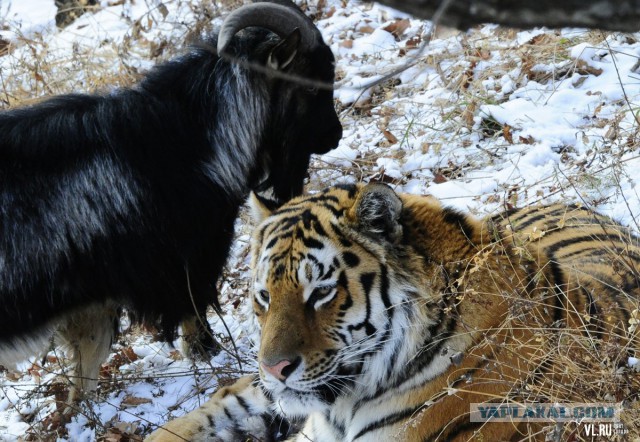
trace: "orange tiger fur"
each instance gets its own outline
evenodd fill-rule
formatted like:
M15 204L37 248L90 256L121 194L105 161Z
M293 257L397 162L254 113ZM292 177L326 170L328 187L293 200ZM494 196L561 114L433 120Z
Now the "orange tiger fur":
M638 400L638 377L610 384L611 398L588 375L614 376L625 371L626 358L640 349L638 330L632 332L629 319L640 303L640 243L627 228L579 206L552 205L512 210L482 221L447 208L431 197L396 194L384 185L333 187L317 194L295 199L272 213L256 228L252 249L255 292L252 303L262 331L259 351L260 381L246 378L234 394L218 395L202 407L169 424L173 432L187 434L191 440L240 440L248 434L261 440L286 436L287 431L273 432L274 415L301 426L290 435L291 440L336 441L458 441L545 440L549 431L559 432L553 437L566 438L573 428L525 422L470 422L469 415L471 403L606 402L628 401L623 412L632 430L637 432ZM159 429L150 440L173 440L171 434ZM253 417L250 429L244 422Z

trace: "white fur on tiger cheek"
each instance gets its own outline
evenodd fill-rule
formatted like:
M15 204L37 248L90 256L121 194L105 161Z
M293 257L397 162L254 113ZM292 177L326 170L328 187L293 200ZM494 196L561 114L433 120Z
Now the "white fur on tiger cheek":
M393 307L393 318L391 324L391 332L389 338L378 351L373 354L366 362L362 372L362 379L357 383L363 387L365 394L373 394L382 385L393 383L393 378L402 376L405 366L423 349L419 347L435 338L423 334L433 322L425 315L421 314L422 309L412 309L411 313L415 316L410 317L406 309L402 308L404 303L416 302L409 294L414 288L390 276L390 283L389 298ZM449 359L436 357L416 378L425 379L430 379L443 372L450 364ZM372 318L379 318L380 323L387 323L389 319L386 308L380 299L378 291L377 296L372 294L379 301L372 303L371 314ZM389 373L389 363L393 360L393 370ZM411 324L420 323L424 327L416 327ZM420 383L416 382L414 386ZM378 327L377 323L373 324Z

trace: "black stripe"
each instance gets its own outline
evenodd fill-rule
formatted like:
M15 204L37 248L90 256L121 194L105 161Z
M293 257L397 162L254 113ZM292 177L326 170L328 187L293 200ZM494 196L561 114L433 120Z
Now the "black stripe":
M474 228L469 222L466 215L454 209L448 207L444 207L442 211L443 218L446 223L451 224L458 225L461 229L465 237L469 239L473 238Z
M588 243L594 241L604 242L605 241L609 241L615 244L626 244L621 241L619 235L612 233L600 233L596 234L590 234L578 236L558 241L551 245L545 247L548 256L555 257L556 252L563 248L579 243Z
M308 196L301 200L297 202L293 201L288 203L284 206L276 211L273 215L279 215L287 213L295 212L299 212L301 209L306 208L314 203L320 202L322 207L328 206L327 203L331 203L340 204L340 198L322 193L314 196Z
M343 247L348 248L352 246L354 244L349 240L348 240L340 229L338 225L334 223L330 223L330 226L333 231L335 235L338 239L340 243Z
M375 277L375 273L366 273L360 276L361 282L365 291L366 309L366 316L363 322L355 326L351 325L348 327L349 331L358 330L364 327L366 332L369 337L376 332L376 329L370 324L369 320L371 316L371 296L372 282Z
M363 436L367 433L377 430L386 426L392 425L409 417L420 411L420 410L426 405L422 404L416 407L404 410L400 412L392 414L371 423L365 427L359 432L355 436L352 440L353 441Z
M337 188L348 192L348 196L349 198L353 198L356 194L357 190L357 186L353 184L337 184L327 189Z
M373 282L375 278L375 273L363 273L360 277L360 282L362 286L366 296L369 296L372 288Z
M355 254L351 252L343 252L342 257L343 261L344 260L345 264L351 268L358 266L360 262L360 258Z
M504 212L493 217L496 222L503 224L511 225L515 231L526 228L537 221L547 218L557 218L558 215L577 208L570 205L566 206L562 205L550 211L547 211L549 207L544 207L538 210L515 209Z
M387 309L387 316L392 317L393 315L393 311L394 307L393 307L389 298L389 290L390 286L389 282L388 273L386 266L382 265L380 267L380 287L381 297L384 305Z
M305 257L307 259L312 262L317 266L320 275L324 273L324 264L319 261L314 255L310 254L306 254Z
M323 249L325 244L321 242L314 238L309 237L305 235L303 230L297 230L296 232L296 236L299 240L300 238L305 246L306 247L312 249Z
M332 266L330 266L326 273L323 274L319 279L323 281L325 281L331 278L333 275L336 269L336 267Z
M273 248L279 239L281 237L277 236L270 240L266 246L267 249L269 249Z
M250 414L250 409L248 404L246 400L240 396L236 396L236 398L238 401L239 405L243 408L246 413Z
M549 266L551 270L551 275L553 279L553 288L555 295L555 303L553 315L553 322L557 324L564 316L564 299L566 296L564 286L566 289L566 281L564 273L561 268L560 264L554 260L549 261Z
M348 279L347 279L344 271L342 271L338 278L338 286L343 288L346 293L346 298L343 304L340 305L339 308L341 312L345 312L353 306L353 300L349 288ZM340 315L344 317L344 314Z
M345 424L344 422L339 422L333 418L331 417L331 413L328 409L325 413L325 419L329 422L330 422L333 428L339 432L340 438L343 439L346 433L346 429Z

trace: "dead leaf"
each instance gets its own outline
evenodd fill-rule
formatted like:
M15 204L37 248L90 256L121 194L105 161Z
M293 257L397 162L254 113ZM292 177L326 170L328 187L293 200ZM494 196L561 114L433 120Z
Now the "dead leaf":
M15 381L13 382L20 380L22 376L22 374L14 371L7 371L4 375L5 378L11 381Z
M142 437L134 433L137 429L138 425L134 425L130 423L119 422L112 427L107 429L106 434L99 440L102 442L135 442L142 441Z
M409 19L399 19L382 28L386 31L390 33L398 40L410 26L410 22Z
M509 144L513 144L513 140L511 131L511 127L507 124L505 124L502 128L503 136L505 139Z
M590 141L588 136L587 136L585 132L582 132L581 138L582 140L582 142L585 146L589 144Z
M476 48L474 52L474 56L478 58L483 60L487 60L491 58L491 53L488 49L480 48Z
M159 12L160 12L164 19L165 18L166 18L169 13L168 9L167 8L164 4L165 3L159 3L157 7Z
M576 80L572 82L573 87L578 88L585 82L588 77L586 76L581 76L576 79Z
M336 10L335 6L333 6L326 12L325 17L326 18L330 18L335 14Z
M437 171L434 175L434 177L433 182L436 184L440 184L448 181L448 179L442 174L438 172Z
M138 406L144 404L153 402L152 401L152 400L148 398L141 398L129 395L124 398L121 402L122 406L129 407Z
M11 46L11 42L2 38L0 38L0 56L7 55L10 51Z
M357 31L368 34L370 34L374 32L374 28L369 25L363 25L357 29Z
M140 35L141 31L141 25L140 18L133 23L133 24L131 28L131 35L133 39L138 39Z
M532 45L538 45L550 43L552 41L552 37L550 35L546 34L543 33L535 36L530 39L527 43L527 44Z
M609 140L613 140L617 139L619 134L618 125L614 123L608 128L608 129L605 134L604 137Z
M420 36L419 35L409 38L405 44L405 48L408 49L413 49L417 48L420 44L422 40Z
M383 169L383 171L377 173L370 178L370 182L381 183L391 184L395 184L397 181L396 179L386 174Z
M593 115L593 117L596 117L600 111L601 111L604 104L605 103L600 103L595 109Z
M501 199L501 198L499 195L491 194L487 196L484 202L487 204L499 203Z
M341 47L348 48L346 49L351 49L353 46L353 40L349 39L345 39L338 45Z
M382 132L384 136L390 144L394 144L398 142L398 140L389 130L385 129Z
M519 136L519 141L521 144L525 144L530 145L535 143L535 139L530 135L526 136L528 137Z
M461 116L462 120L468 128L472 128L475 122L474 119L477 108L477 104L473 101L465 107Z
M122 354L127 358L129 362L133 362L139 359L139 357L138 356L130 345L122 350Z
M66 422L65 416L61 413L56 411L47 416L42 422L42 427L48 431L55 431L59 429L64 429Z
M582 75L591 75L598 76L602 74L603 70L589 65L586 61L582 59L578 59L576 62L575 72Z

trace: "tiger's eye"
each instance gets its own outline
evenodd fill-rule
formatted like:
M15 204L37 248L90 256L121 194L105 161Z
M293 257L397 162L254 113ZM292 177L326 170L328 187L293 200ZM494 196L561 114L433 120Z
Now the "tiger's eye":
M313 292L313 297L317 299L321 299L325 297L330 295L334 289L334 287L330 286L326 286L328 287L322 287L316 288Z
M264 290L260 290L258 293L258 296L260 300L261 301L265 304L268 304L270 301L270 295L268 291Z

